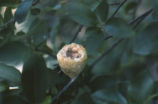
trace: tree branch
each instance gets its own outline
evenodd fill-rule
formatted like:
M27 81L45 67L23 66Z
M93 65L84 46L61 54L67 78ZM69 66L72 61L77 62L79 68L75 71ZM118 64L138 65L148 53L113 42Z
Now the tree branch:
M127 0L124 0L115 11L110 18L112 18L116 15L119 10Z
M111 48L110 48L106 51L92 63L90 67L93 68L103 57L106 56L108 53L111 52L113 48L115 48L123 39L121 39L115 42L111 47ZM67 83L67 85L64 86L64 88L59 93L51 99L51 103L53 103L58 97L61 96L62 93L64 92L65 90L67 90L67 88L69 88L69 86L75 81L78 76L75 76L74 78L70 80L69 82ZM108 36L105 38L105 40L111 38L112 36ZM59 72L60 73L61 71ZM75 34L76 35L76 34ZM75 37L76 37L76 36Z
M61 96L62 93L68 89L66 88L70 88L68 87L76 80L78 76L76 76L70 80L67 84L68 85L65 85L63 89L59 91L59 93L51 99L51 103L52 103L60 96Z
M134 29L147 17L152 11L152 9L148 11L142 16L143 17L139 20L138 21L132 28Z
M74 42L82 28L84 27L81 25L76 32L73 37L71 41L70 42L70 43Z
M121 39L119 40L112 45L111 48L110 48L107 50L100 56L90 65L92 68L105 56L114 48L124 39ZM152 11L152 9L149 10L140 16L130 22L129 21L129 25L131 25L140 19L139 23L138 23L135 25L134 25L133 29L135 29L136 25L137 25L143 20L144 20L145 17L149 15ZM108 39L112 37L113 36L109 36L104 39Z
M105 37L104 40L107 40L113 37L109 35L110 36Z
M114 43L113 44L108 50L104 51L104 53L97 58L90 66L92 69L101 59L102 61L103 57L110 53L112 50L113 49L124 39L120 39Z
M149 14L152 13L152 8L150 9L141 15L140 16L133 20L128 23L129 25L133 25L134 23L136 23L132 28L135 29L137 25L141 23L145 19L146 16L148 16ZM110 39L109 38L112 38L112 36L109 35L109 36L106 37L106 36L104 40ZM137 23L136 23L137 22Z
M121 43L122 40L125 40L123 39L120 39L114 43L113 44L109 49L104 51L103 54L102 54L89 66L92 68L101 60L105 57L103 56L105 56L111 52L119 43ZM51 103L52 103L60 96L61 96L62 93L66 90L67 90L67 87L68 89L70 85L74 82L77 77L78 76L75 77L69 81L67 85L65 85L63 89L55 96L52 98ZM152 12L152 9L148 11L143 14L130 22L128 23L131 25L139 20L140 20L139 22L140 24L140 21L141 21L148 15ZM110 18L114 17L120 8L127 0L124 0L117 9L114 13ZM70 43L74 41L76 38L78 34L81 30L82 27L80 27L74 36L71 42ZM113 36L107 36L105 39L105 40L110 38ZM138 23L137 24L138 26Z
M138 21L141 20L141 21L152 12L153 9L152 8L150 9L135 19L129 22L130 25L132 25Z
M34 0L32 4L32 6L34 6L41 1L39 0Z

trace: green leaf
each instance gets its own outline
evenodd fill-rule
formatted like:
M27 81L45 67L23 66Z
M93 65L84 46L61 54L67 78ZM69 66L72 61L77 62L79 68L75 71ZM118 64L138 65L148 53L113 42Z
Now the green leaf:
M34 103L38 103L42 101L44 99L46 91L47 84L46 81L47 81L46 78L46 69L47 71L44 59L39 55L37 54L32 54L32 56L24 63L22 75L22 85L24 93L29 100Z
M4 92L8 90L9 90L9 85L6 80L2 80L0 77L0 93ZM1 101L0 100L0 102L1 102Z
M30 53L30 52L27 46L26 47L23 43L19 42L8 42L8 43L1 47L0 48L1 52L0 50L0 62L1 62L13 65L17 65L25 61L29 55Z
M116 76L113 75L109 76L111 75L107 76L103 75L105 76L99 76L93 79L90 83L90 87L92 91L98 91L96 90L107 88L105 89L109 88L113 88L118 85L117 84L118 79L114 77Z
M87 93L83 93L85 94L79 95L81 96L76 99L75 98L71 104L94 104L92 100L92 98L90 98L90 97Z
M153 0L153 14L152 15L155 20L158 20L158 0Z
M99 49L100 47L103 43L104 39L104 34L100 29L94 28L88 28L85 34L86 34L86 38L84 44L85 47L87 51L88 55L95 55Z
M109 8L107 2L103 0L97 7L94 12L95 12L96 16L97 16L98 20L100 23L100 24L104 24L108 16L108 10Z
M52 70L48 69L47 72L47 80L49 87L55 87L56 85L65 84L67 84L65 83L69 81L69 78L68 77L64 75L64 76L59 75L58 73Z
M87 63L90 64L91 64L92 61L93 63L94 57L97 57L99 51L103 44L104 40L104 34L100 29L96 28L88 28L86 31L85 35L85 39L82 44L84 44L82 45L86 48L87 52L89 58Z
M39 8L32 8L31 10L31 14L34 15L39 15L41 11Z
M137 35L135 40L134 43L133 48L133 52L140 55L147 55L158 52L158 48L157 50L158 44L158 40L157 42L158 38L158 31L157 26L158 28L158 22L155 22L151 23Z
M127 104L127 101L123 95L115 89L103 89L99 90L93 93L91 97L92 97L92 98L95 103L96 104Z
M20 3L21 0L1 0L0 3L1 1L0 6L11 6L12 8L12 6L17 4Z
M52 97L51 96L47 96L41 104L51 104L51 99Z
M36 20L32 22L31 27L30 25L29 30L27 34L32 38L32 42L33 42L35 46L38 46L45 42L47 38L48 34L48 26L46 26L46 24L44 20L39 20L41 19L36 18Z
M114 74L117 69L119 64L118 62L118 58L119 58L118 54L114 53L113 53L111 54L110 54L105 57L104 58L104 59L99 62L92 70L92 73L97 76L104 75L111 75L113 72Z
M29 104L29 103L25 98L24 96L20 95L7 95L9 96L5 96L3 99L3 103L1 104Z
M125 13L128 13L132 10L134 10L137 6L138 5L136 1L131 1L126 5L124 11L125 9ZM133 11L132 11L132 12L133 12Z
M128 87L127 91L127 95L129 102L131 102L137 104L143 103L144 104L143 102L145 102L148 97L152 95L153 91L153 87L154 83L152 79L149 74L149 71L148 73L145 69L145 71L143 71L137 74L132 80L129 84Z
M0 79L7 81L7 82L9 85L10 86L16 86L20 85L21 81L21 75L19 71L13 67L6 65L2 63L0 63Z
M5 12L4 15L4 22L8 22L13 16L11 9L12 10L10 7L7 7Z
M94 104L94 102L93 102L91 97L91 93L89 93L89 89L90 90L87 86L82 87L84 88L80 88L74 99L72 100L71 104Z
M109 35L120 38L128 38L133 36L134 34L134 32L130 26L130 25L127 24L127 22L120 18L113 18L109 20L108 20L105 26L104 27L105 33L106 31Z
M3 23L3 18L1 14L0 16L0 25L4 24Z
M86 6L77 2L70 2L64 5L64 9L66 10L66 13L68 13L69 17L76 22L82 25L91 26L95 26L97 22L97 19L94 13Z
M88 7L90 7L88 8L92 11L94 11L101 2L101 1L105 1L103 0L80 0L80 2Z
M116 48L111 51L113 52L111 52L107 55L99 62L96 64L92 70L92 73L96 76L108 75L112 75L116 73L117 73L117 72L119 68L120 62L120 58L122 54L122 51L120 50L123 50L124 44L123 42L121 43L116 47L114 47ZM111 47L110 45L109 47Z
M59 20L59 18L56 20L55 21L53 25L55 25L51 27L53 27L52 31L50 35L51 35L51 40L53 43L55 47L60 47L58 46L61 45L56 43L56 39L57 37L60 38L61 41L64 42L68 42L66 43L70 42L70 41L78 29L79 27L79 25L75 22L68 18L65 18L65 17Z
M25 19L32 5L33 0L24 0L18 7L16 11L14 16L16 21L19 23L23 22Z

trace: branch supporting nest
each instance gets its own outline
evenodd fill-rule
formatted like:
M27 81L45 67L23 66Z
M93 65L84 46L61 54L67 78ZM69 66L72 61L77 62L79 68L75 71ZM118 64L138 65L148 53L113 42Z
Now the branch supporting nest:
M52 103L61 96L63 92L67 90L72 83L76 80L78 76L76 76L70 80L64 87L62 90L60 90L58 94L51 99L51 103Z

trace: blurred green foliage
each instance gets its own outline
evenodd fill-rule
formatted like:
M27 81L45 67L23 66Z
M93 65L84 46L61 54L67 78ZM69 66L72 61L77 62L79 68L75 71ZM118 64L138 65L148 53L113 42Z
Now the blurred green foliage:
M59 72L60 69L57 62L56 55L60 48L71 41L81 25L82 28L74 42L84 45L83 46L87 49L88 57L87 65L84 70L77 79L53 104L158 104L158 98L158 40L158 0L127 0L114 17L110 18L123 0L1 0L0 3L0 104L51 104L51 98L57 94L70 80L67 76ZM108 54L100 60L97 63L93 68L91 64L106 50L110 48L115 41L123 38L123 41L119 44ZM142 18L138 19L138 21L130 22L144 13L152 7L152 13ZM144 20L139 23L140 19L144 19ZM133 26L137 26L135 30ZM19 66L22 66L21 70Z

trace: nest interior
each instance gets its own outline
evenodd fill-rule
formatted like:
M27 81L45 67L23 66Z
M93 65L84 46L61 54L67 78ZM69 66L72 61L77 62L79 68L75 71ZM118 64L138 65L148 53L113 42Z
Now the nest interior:
M66 52L66 56L72 58L70 59L80 58L81 56L81 54L76 50L71 49L73 48L68 48L68 50Z

